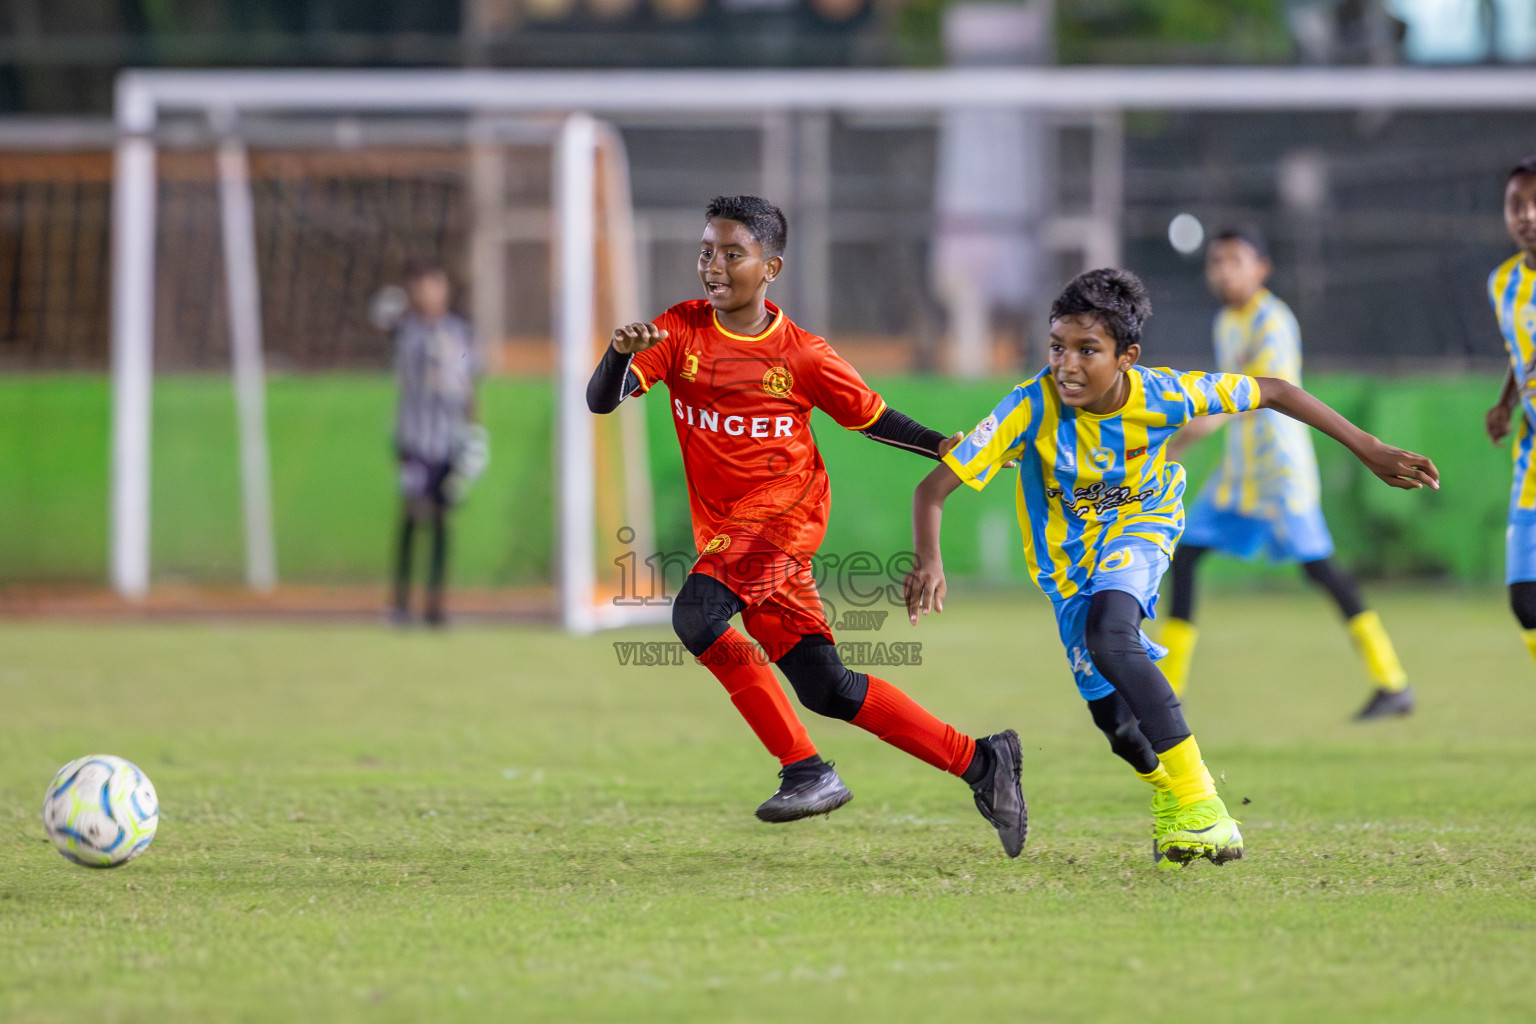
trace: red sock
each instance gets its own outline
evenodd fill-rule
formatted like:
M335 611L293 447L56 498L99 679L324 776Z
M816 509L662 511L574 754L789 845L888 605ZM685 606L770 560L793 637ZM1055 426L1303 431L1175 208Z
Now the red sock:
M975 753L975 741L936 718L894 685L871 675L865 701L851 723L872 733L888 743L942 770L958 776L968 767Z
M772 670L762 659L762 653L733 628L729 628L699 659L723 685L737 708L766 748L784 765L813 756L817 751Z

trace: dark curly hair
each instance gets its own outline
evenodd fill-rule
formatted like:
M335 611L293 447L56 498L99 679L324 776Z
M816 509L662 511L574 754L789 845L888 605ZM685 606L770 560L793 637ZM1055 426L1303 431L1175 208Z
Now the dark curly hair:
M706 211L707 219L722 219L736 221L746 226L750 235L760 245L764 260L782 256L787 242L787 222L783 212L775 205L757 196L743 195L739 196L718 196L711 200Z
M1123 354L1128 347L1139 342L1143 327L1152 314L1151 304L1144 285L1136 275L1126 270L1105 268L1092 270L1081 274L1070 282L1052 304L1049 315L1052 322L1068 317L1087 315L1099 317L1116 340L1116 355Z
M1506 182L1517 177L1536 176L1536 155L1531 155L1522 160L1511 169L1507 177Z

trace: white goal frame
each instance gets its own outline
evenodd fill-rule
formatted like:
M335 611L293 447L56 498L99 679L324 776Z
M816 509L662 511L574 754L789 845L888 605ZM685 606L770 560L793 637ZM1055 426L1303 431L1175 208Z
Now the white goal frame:
M999 69L708 72L704 71L530 72L516 71L124 71L117 80L112 235L112 356L113 408L111 583L124 597L142 597L150 585L150 405L152 381L156 215L156 125L164 112L201 114L218 129L251 112L416 113L450 111L478 115L563 115L557 146L554 233L557 244L557 559L562 621L577 632L665 616L665 608L599 608L592 598L594 481L586 460L594 435L583 392L591 369L595 288L595 161L604 127L593 115L629 113L707 114L806 111L896 112L1007 109L1119 115L1126 110L1427 110L1536 108L1536 69L1284 68L1030 68ZM275 584L254 225L244 147L232 127L219 146L220 195L240 440L248 583L259 590ZM643 494L627 510L636 523L648 524L649 494ZM625 442L643 457L643 430L625 429ZM632 282L617 284L619 306L634 301Z

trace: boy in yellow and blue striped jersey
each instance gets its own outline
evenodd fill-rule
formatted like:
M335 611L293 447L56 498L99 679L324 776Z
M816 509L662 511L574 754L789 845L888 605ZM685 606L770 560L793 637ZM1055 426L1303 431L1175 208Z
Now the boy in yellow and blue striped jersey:
M1113 750L1153 787L1154 860L1172 868L1201 857L1220 863L1243 856L1243 839L1214 787L1176 696L1153 661L1164 653L1140 628L1154 614L1159 583L1183 528L1183 467L1166 459L1164 449L1174 432L1196 417L1271 408L1331 435L1387 483L1401 488L1438 487L1438 473L1429 459L1381 443L1293 384L1278 378L1141 368L1139 335L1152 310L1140 280L1124 270L1095 270L1075 278L1051 306L1049 367L1015 387L918 487L912 503L917 564L904 581L909 619L942 609L946 589L939 540L944 500L963 483L980 490L1013 458L1020 464L1015 500L1026 559L1040 588L1052 602L1077 688Z
M1495 445L1509 434L1514 411L1519 408L1513 448L1514 471L1506 536L1506 576L1512 609L1519 622L1528 648L1536 657L1536 459L1532 459L1536 441L1536 155L1519 163L1507 177L1504 200L1504 217L1507 230L1520 251L1493 270L1487 287L1511 362L1498 403L1486 414L1485 427Z
M1413 711L1414 698L1394 648L1376 612L1366 608L1355 582L1333 564L1334 545L1321 509L1319 473L1308 427L1271 409L1236 415L1203 418L1183 428L1169 445L1169 457L1177 462L1190 444L1227 424L1223 459L1190 510L1185 532L1171 564L1171 612L1157 639L1170 650L1162 668L1176 694L1183 694L1198 634L1194 622L1197 564L1212 550L1250 559L1262 554L1273 560L1299 562L1307 578L1324 588L1335 601L1375 686L1356 721L1404 715ZM1211 290L1224 304L1214 324L1216 365L1220 371L1278 378L1301 385L1301 345L1299 327L1288 305L1265 287L1273 267L1263 235L1253 226L1218 231L1207 250L1206 277Z

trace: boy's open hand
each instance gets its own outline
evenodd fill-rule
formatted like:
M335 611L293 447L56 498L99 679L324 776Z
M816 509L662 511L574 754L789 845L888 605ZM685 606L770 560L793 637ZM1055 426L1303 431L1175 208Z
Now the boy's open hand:
M648 349L665 340L668 336L668 332L649 322L637 322L615 329L610 340L612 347L621 354L633 354Z
M1431 460L1424 456L1385 444L1377 439L1371 438L1370 442L1359 454L1360 461L1376 475L1389 485L1404 489L1420 489L1425 486L1435 489L1439 489L1439 473Z
M910 623L917 625L919 613L925 615L931 611L942 612L944 595L948 589L941 564L935 561L931 568L917 563L904 578L904 595Z
M1485 430L1492 443L1497 446L1510 432L1512 413L1508 405L1501 402L1488 410L1485 416Z

